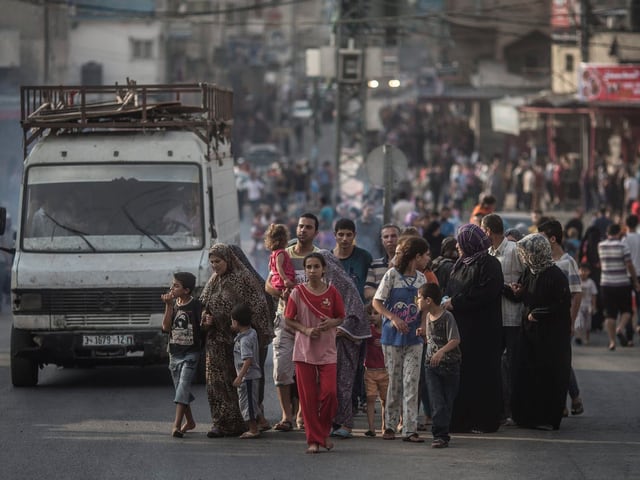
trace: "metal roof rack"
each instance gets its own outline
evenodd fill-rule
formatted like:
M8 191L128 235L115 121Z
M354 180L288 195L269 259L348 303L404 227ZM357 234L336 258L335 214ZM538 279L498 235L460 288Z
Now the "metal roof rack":
M44 134L49 133L126 130L181 130L194 132L207 146L208 159L212 148L217 151L218 142L230 142L233 111L233 91L208 83L190 84L151 84L139 85L134 81L127 78L126 85L100 86L21 86L21 123L23 131L24 155L26 159L29 146Z

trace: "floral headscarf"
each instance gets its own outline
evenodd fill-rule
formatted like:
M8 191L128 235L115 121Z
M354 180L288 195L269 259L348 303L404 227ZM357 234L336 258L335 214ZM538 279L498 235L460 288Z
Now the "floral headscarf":
M453 268L454 271L461 267L462 264L469 265L488 254L488 250L491 245L491 240L479 226L474 224L466 224L459 227L456 239L465 256L459 258Z
M345 306L345 318L342 324L338 328L344 331L354 338L359 339L367 338L371 336L371 332L368 320L365 314L364 305L353 281L343 267L338 259L329 250L319 250L326 262L325 275L325 280L336 288L341 295Z
M534 233L526 236L521 240L517 242L517 251L524 265L528 267L534 275L537 275L553 265L554 265L550 243L544 235L539 233Z
M230 329L231 322L230 315L233 308L240 303L245 303L250 307L252 315L252 325L258 334L262 344L268 344L273 336L272 316L264 294L264 285L244 264L235 252L239 247L219 243L211 247L209 251L209 256L215 256L225 261L228 269L220 276L214 272L205 286L201 294L200 299L203 305L214 316L214 328L209 332L220 340L227 342L233 342L233 336Z

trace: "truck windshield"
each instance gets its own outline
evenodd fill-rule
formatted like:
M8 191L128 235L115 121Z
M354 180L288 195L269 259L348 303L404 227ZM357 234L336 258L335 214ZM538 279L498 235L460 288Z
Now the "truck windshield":
M21 240L23 250L41 252L108 252L159 251L200 249L203 245L203 216L200 168L193 164L157 164L137 164L51 165L30 167L27 171Z

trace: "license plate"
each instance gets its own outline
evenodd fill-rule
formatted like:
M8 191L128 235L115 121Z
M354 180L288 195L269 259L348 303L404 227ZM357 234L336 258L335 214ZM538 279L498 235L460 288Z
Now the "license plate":
M82 344L84 346L127 346L134 345L134 335L121 335L115 334L113 335L83 335Z

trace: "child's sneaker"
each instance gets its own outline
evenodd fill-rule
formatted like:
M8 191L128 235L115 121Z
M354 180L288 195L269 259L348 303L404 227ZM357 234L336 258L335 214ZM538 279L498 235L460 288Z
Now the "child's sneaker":
M450 443L442 438L435 438L431 444L432 449L433 448L447 448L449 444Z

